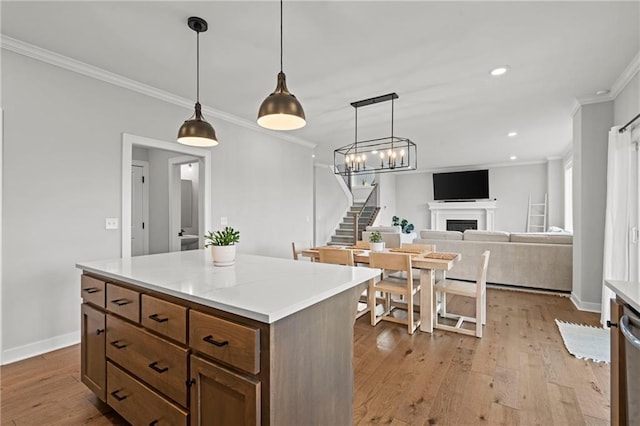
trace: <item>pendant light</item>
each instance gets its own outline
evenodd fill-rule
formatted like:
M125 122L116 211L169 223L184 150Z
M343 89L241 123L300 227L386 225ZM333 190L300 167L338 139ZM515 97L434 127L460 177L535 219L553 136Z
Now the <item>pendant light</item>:
M218 145L218 141L213 127L204 118L201 111L201 106L199 102L199 34L208 30L208 24L204 19L197 17L190 17L188 20L188 25L197 35L197 77L195 110L194 115L183 123L179 130L177 141L182 144L191 146L204 147L208 147Z
M257 122L262 127L274 130L293 130L301 128L306 124L305 114L301 104L293 94L288 91L286 84L286 77L283 71L283 9L282 0L280 0L280 71L277 77L277 85L275 90L262 103L259 110Z

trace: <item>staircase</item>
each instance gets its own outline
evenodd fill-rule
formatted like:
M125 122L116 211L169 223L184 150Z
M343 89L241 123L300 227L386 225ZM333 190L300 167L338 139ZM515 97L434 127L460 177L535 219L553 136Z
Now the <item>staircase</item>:
M349 246L355 244L355 235L354 228L356 215L361 212L358 222L358 240L360 240L362 232L368 226L374 222L380 209L379 207L366 205L362 202L354 202L338 227L335 231L335 235L331 236L331 240L326 245L340 245Z

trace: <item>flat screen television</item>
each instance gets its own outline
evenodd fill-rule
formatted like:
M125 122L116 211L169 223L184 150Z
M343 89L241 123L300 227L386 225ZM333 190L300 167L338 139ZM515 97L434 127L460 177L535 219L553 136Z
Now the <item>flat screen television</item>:
M464 200L489 199L489 189L488 170L474 170L470 171L439 173L433 173L434 199L445 201Z

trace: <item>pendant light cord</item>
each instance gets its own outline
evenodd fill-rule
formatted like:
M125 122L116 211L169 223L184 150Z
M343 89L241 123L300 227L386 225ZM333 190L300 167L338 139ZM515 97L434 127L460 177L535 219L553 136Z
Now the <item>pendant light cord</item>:
M280 62L281 68L280 72L283 72L283 0L280 0L280 51L281 49L280 56Z
M196 66L197 72L196 71L197 77L197 82L196 86L197 90L196 102L199 103L199 36L200 32L196 30L197 38L197 68Z

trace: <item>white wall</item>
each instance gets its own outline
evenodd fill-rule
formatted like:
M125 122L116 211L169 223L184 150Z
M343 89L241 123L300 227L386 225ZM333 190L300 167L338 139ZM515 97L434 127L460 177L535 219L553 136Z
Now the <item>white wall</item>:
M608 131L613 124L613 101L584 105L575 113L573 120L573 202L574 224L573 265L573 282L572 299L579 308L589 310L599 310L601 297L606 187Z
M121 217L121 153L123 132L173 142L179 126L193 111L2 50L2 77L4 118L2 274L3 292L1 313L4 363L79 341L80 313L79 271L74 268L75 262L119 257L121 232L104 230L106 217ZM311 237L312 195L313 168L310 148L283 141L268 134L218 120L212 120L220 139L220 145L212 149L213 223L220 223L220 216L228 216L230 224L242 232L238 251L284 257L290 257L290 241L301 235ZM24 171L24 163L29 163L29 174Z
M337 226L341 221L349 207L349 200L336 178L336 175L325 165L317 164L315 170L315 245L323 245L329 241ZM295 241L306 241L303 237Z
M381 209L374 223L376 225L380 225L384 226L391 225L393 216L399 216L397 213L397 203L396 199L397 193L396 176L402 173L382 173L377 176L377 180L379 187L379 205Z
M547 168L545 163L508 167L498 167L489 169L489 176L490 198L497 198L497 205L494 226L496 230L511 232L526 232L528 205L529 194L532 198L532 203L542 203L547 189ZM536 233L543 229L535 229Z
M168 163L169 159L181 155L174 152L165 151L156 149L148 149L149 167L148 189L149 195L149 254L165 253L169 251L169 174Z
M392 214L401 218L405 218L414 225L414 229L419 235L419 231L425 229L430 229L430 212L428 208L428 203L433 201L433 181L431 173L397 173L396 178L396 213ZM383 223L385 225L390 225L391 221Z
M495 214L495 230L514 232L526 232L526 226L528 194L532 195L535 201L541 202L547 189L547 167L545 163L539 164L489 168L489 186L491 198L497 198L497 208ZM398 217L405 218L415 225L415 230L430 229L430 212L428 208L428 203L433 202L433 182L432 173L396 173L396 209Z

